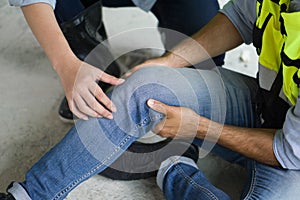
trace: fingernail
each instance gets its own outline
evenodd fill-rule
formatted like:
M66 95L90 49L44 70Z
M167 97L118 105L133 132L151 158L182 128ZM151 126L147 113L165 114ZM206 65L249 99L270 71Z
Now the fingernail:
M121 84L125 82L125 79L119 79L119 84Z
M151 106L155 104L153 99L149 99L148 101L148 105Z
M108 115L107 118L112 120L113 119L113 115Z
M116 112L117 110L115 106L116 105L112 105L111 110L112 112Z

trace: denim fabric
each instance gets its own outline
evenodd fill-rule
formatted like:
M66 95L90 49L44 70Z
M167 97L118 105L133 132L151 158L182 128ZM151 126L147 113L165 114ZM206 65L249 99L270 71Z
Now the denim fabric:
M203 200L226 200L231 198L224 192L217 188L208 181L200 170L194 166L196 165L191 159L189 164L180 158L175 160L173 156L162 163L162 165L158 173L157 181L164 193L166 199L174 200L178 199L179 200L183 199L196 200L200 199ZM246 158L240 155L240 160L244 161L245 165L243 165L248 171L248 177L242 194L240 199L249 200L281 200L285 199L290 200L295 200L299 199L300 192L299 189L300 185L299 180L300 176L300 172L296 170L287 170L277 167L268 166ZM232 160L236 160L236 154L229 151L223 151L224 149L217 144L212 152L220 151L224 153L217 155L221 157L225 156L227 158L232 157Z
M182 0L157 0L155 3L150 10L155 15L159 22L158 26L165 29L160 29L160 31L164 36L165 41L164 41L166 49L169 50L180 41L186 38L182 38L182 35L178 34L174 34L174 31L177 31L185 35L190 36L195 33L200 29L214 17L217 13L219 9L219 5L217 0L188 0L190 1ZM98 1L96 0L58 0L55 12L57 20L61 23L67 21L71 19L84 10L84 6L88 6ZM103 6L108 7L131 7L136 5L130 0L102 0ZM224 64L224 54L214 58L214 60L217 66L220 66ZM148 4L152 6L152 3L145 1L139 1L142 9L144 8L148 11ZM174 30L173 31L166 31L167 29Z
M250 159L217 144L207 142L196 138L193 143L232 163L235 163L245 167L248 173L247 180L241 195L241 199L251 200L255 199L268 200L280 200L285 199L292 200L296 200L300 194L300 170L288 170L278 167L268 166ZM166 199L187 199L191 200L202 199L229 199L230 197L225 193L209 183L201 171L193 166L194 164L170 159L164 162L169 164L162 165L157 178L162 186ZM257 85L254 79L223 69L219 69L224 83L227 98L226 102L227 106L225 123L245 127L259 127L261 125L255 112L255 94L257 89ZM200 157L204 157L206 154L200 151Z
M109 94L119 110L114 115L114 120L109 120L102 118L97 119L93 118L88 121L79 121L66 135L59 144L54 147L31 168L26 175L26 180L21 184L33 200L63 199L73 189L82 182L103 170L121 155L137 138L141 137L146 133L158 122L162 119L163 115L148 108L146 101L151 98L156 99L170 105L190 107L201 115L222 123L225 121L230 124L235 124L252 127L258 126L255 112L250 112L253 108L253 96L257 87L254 79L224 69L216 70L175 69L164 67L148 67L135 72L123 85L117 87ZM248 185L246 186L244 196L248 199L269 198L271 199L281 195L293 195L298 191L299 185L300 172L269 167L244 158L238 154L212 143L195 140L197 144L205 148L212 149L212 152L218 154L228 160L246 166L249 171ZM20 194L26 195L14 185L11 190L15 192L17 200L23 198ZM179 189L184 195L188 195L186 190ZM205 186L209 190L211 185L207 182ZM167 173L165 180L169 179ZM184 171L189 171L186 166ZM202 181L204 177L200 176Z
M160 168L157 174L157 178L156 180L157 184L162 191L163 189L163 184L164 178L168 172L173 166L176 163L183 163L190 166L195 168L198 169L198 167L196 163L191 159L187 157L179 156L172 156L162 162L160 166Z
M207 180L202 172L195 165L194 160L188 160L183 157L171 157L162 163L162 166L158 173L157 181L159 186L160 184L162 189L167 200L207 200L205 199L214 200L229 200L230 198L227 194L222 191L214 186ZM160 178L164 174L166 174L164 179Z
M115 88L110 95L118 110L114 115L114 120L108 120L103 118L95 119L93 118L88 121L78 121L74 127L69 131L59 144L54 147L31 168L26 175L26 180L22 184L32 199L36 200L43 199L63 199L73 189L80 183L103 170L115 160L131 145L131 143L146 133L164 116L149 109L145 102L151 98L157 99L170 105L183 106L189 107L210 118L211 109L217 111L219 108L212 106L215 102L220 102L223 107L224 96L217 97L217 92L222 94L224 90L218 71L203 71L191 69L176 69L164 67L154 67L140 70L134 74L122 85ZM211 102L206 82L213 84L212 98L218 100ZM215 120L220 121L221 116L215 116Z

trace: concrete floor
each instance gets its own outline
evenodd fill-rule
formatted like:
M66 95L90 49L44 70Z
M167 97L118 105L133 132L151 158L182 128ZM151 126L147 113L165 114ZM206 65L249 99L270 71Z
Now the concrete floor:
M52 67L28 28L19 9L10 7L6 0L0 0L0 78L1 82L0 87L0 180L0 191L4 191L7 185L13 180L22 181L26 172L45 152L59 141L70 127L59 120L57 112L59 104L64 94L57 76ZM73 200L91 199L95 200L106 199L137 199L158 200L165 199L155 183L155 179L136 181L112 181L102 177L96 176L82 184L69 195L68 199ZM198 164L212 182L226 191L235 199L239 198L245 174L242 169L212 156L209 156L203 159L199 160ZM150 27L156 27L156 21L153 15L144 13L136 8L128 9L104 9L104 20L107 25L108 34L112 36L123 31L135 28ZM256 58L252 48L244 46L226 55L226 66L250 75L255 75L255 69ZM111 43L113 51L117 53L122 51L137 43L145 42L144 37L133 35L127 41L121 41L113 40ZM151 41L161 46L159 34L154 30ZM239 70L237 66L243 66Z

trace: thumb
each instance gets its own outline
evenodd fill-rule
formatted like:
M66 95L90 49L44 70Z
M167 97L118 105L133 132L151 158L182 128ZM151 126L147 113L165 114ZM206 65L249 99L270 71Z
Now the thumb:
M151 99L150 98L147 102L147 105L152 109L163 114L167 115L169 112L170 108L168 107L171 107L161 102Z

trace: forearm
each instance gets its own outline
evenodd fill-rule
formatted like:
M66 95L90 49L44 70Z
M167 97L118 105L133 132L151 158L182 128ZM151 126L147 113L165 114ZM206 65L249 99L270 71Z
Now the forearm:
M197 138L203 139L206 136L207 139L213 141L217 141L217 143L223 146L250 158L265 164L276 166L280 166L280 165L275 156L273 149L273 140L275 133L275 129L246 128L239 127L219 124L220 123L213 122L205 118L200 117L201 121L198 130Z
M183 67L193 65L212 57L219 55L227 51L240 45L243 41L241 36L238 31L232 23L224 14L218 13L210 22L189 39L184 40L178 45L171 50L171 52L166 54L168 61L172 63L171 65L175 67Z
M56 21L52 7L50 5L42 3L38 3L22 7L22 10L27 21L33 33L44 50L48 57L52 65L57 72L62 69L61 68L69 66L67 64L63 64L64 59L70 62L78 60L70 48L67 42Z
M107 74L101 70L78 59L72 51L57 22L52 8L49 4L41 3L37 3L27 6L23 6L22 9L25 17L35 36L44 50L59 76L67 98L69 106L74 115L82 119L88 119L88 116L95 117L104 117L112 119L111 111L117 111L114 105L97 83L99 81L101 81L113 85L121 85L124 81Z

